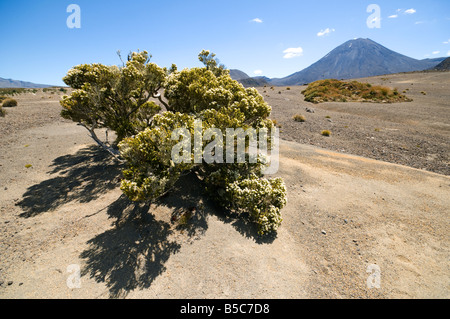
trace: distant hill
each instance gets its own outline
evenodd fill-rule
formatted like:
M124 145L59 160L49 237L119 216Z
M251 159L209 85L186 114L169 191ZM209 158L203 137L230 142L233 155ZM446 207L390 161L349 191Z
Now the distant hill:
M448 58L447 58L440 63L432 69L437 70L442 70L440 71L446 70L450 70L450 57Z
M245 72L235 69L230 69L230 75L233 80L240 80L250 78Z
M245 72L235 69L230 69L230 75L232 79L237 81L241 83L244 87L258 87L262 86L267 85L270 80L269 78L261 76L253 77L248 76Z
M445 57L440 57L438 58L434 58L430 59L431 58L424 59L419 61L422 61L432 63L438 64L439 63L445 60L447 58Z
M9 79L5 79L0 77L0 88L42 88L51 87L51 85L40 84L36 84L36 83L22 81Z
M251 77L239 80L238 81L245 87L261 87L269 84L268 82L269 78L263 77Z
M301 85L323 79L346 79L366 77L403 72L421 71L429 69L434 67L445 58L419 60L411 58L393 51L369 39L360 39L362 38L348 41L334 49L324 57L309 67L301 71L284 78L270 80L270 84L281 85Z

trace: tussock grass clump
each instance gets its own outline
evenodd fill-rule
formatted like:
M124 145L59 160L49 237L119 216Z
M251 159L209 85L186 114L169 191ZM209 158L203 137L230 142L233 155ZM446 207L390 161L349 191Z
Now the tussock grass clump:
M8 98L4 100L2 104L2 107L13 107L17 106L17 101L14 99Z
M323 130L321 133L322 135L327 137L331 136L331 132L328 130Z
M298 114L297 114L293 116L293 120L297 122L305 122L306 120L305 116Z
M272 121L273 125L279 128L283 127L282 126L276 119L272 119Z
M381 102L388 103L412 101L404 95L400 94L397 89L393 89L382 86L374 86L368 83L361 83L356 81L346 82L333 79L329 79L325 80L321 80L311 83L302 93L305 97L305 101L311 102L316 104L323 102L347 102L351 101L368 102Z
M2 107L0 104L0 117L4 117L6 115L6 111L2 109Z

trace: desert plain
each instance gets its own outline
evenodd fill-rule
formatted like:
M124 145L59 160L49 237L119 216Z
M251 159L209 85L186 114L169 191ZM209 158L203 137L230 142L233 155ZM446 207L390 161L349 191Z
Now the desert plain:
M283 224L275 236L259 237L253 224L219 209L202 193L200 182L190 174L180 180L173 191L153 205L131 203L119 190L121 166L92 141L84 128L60 117L60 91L28 93L14 96L19 106L6 109L7 113L0 121L0 298L276 298L450 298L449 238L450 194L450 72L416 72L358 79L364 82L396 88L414 101L401 103L330 103L312 104L304 101L301 92L306 86L257 88L273 109L272 117L280 128L280 166L277 175L284 178L288 192L288 204L283 210ZM195 206L197 211L183 226L172 218ZM296 122L292 119L297 113L306 117L305 123ZM77 269L81 272L76 287L71 284ZM321 136L321 130L330 130L331 137Z

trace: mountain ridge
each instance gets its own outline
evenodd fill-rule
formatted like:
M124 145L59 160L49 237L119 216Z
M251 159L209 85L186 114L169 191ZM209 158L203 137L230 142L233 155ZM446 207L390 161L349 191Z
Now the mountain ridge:
M359 78L398 73L429 70L433 68L446 58L438 58L418 60L399 53L389 49L378 43L370 39L359 38L347 41L334 49L316 62L304 69L282 78L265 79L265 81L271 85L285 86L292 85L302 85L322 79L346 79ZM257 78L246 78L243 84L248 83Z
M447 58L441 62L436 66L432 69L441 71L450 70L450 57Z
M0 88L41 88L52 87L52 85L43 84L39 84L31 82L17 80L1 78L0 76Z
M335 48L322 58L307 68L281 79L272 79L270 83L278 85L300 85L313 82L317 80L329 78L344 79L358 78L405 72L418 71L426 70L435 66L438 62L430 60L418 60L401 54L391 50L372 40L359 38L355 40L350 40Z

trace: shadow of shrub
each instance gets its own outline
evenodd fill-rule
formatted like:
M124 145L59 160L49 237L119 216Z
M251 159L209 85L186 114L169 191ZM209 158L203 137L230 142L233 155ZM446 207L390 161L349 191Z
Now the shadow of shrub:
M123 195L108 207L108 214L118 217L114 228L96 236L88 241L89 248L82 252L80 256L85 262L82 272L82 276L88 275L97 282L106 284L111 298L123 298L131 291L137 288L144 289L149 287L156 277L165 271L165 263L171 255L179 251L181 246L176 241L168 239L173 232L169 223L162 221L156 220L153 214L149 213L150 205L133 203Z
M51 211L65 204L73 201L77 201L81 203L86 203L96 199L107 191L116 188L119 184L121 173L121 166L106 152L95 145L80 150L76 153L59 157L54 160L51 166L52 170L48 174L57 174L59 175L32 186L23 194L23 199L16 204L22 208L23 212L20 216L26 218L32 217L45 212Z

